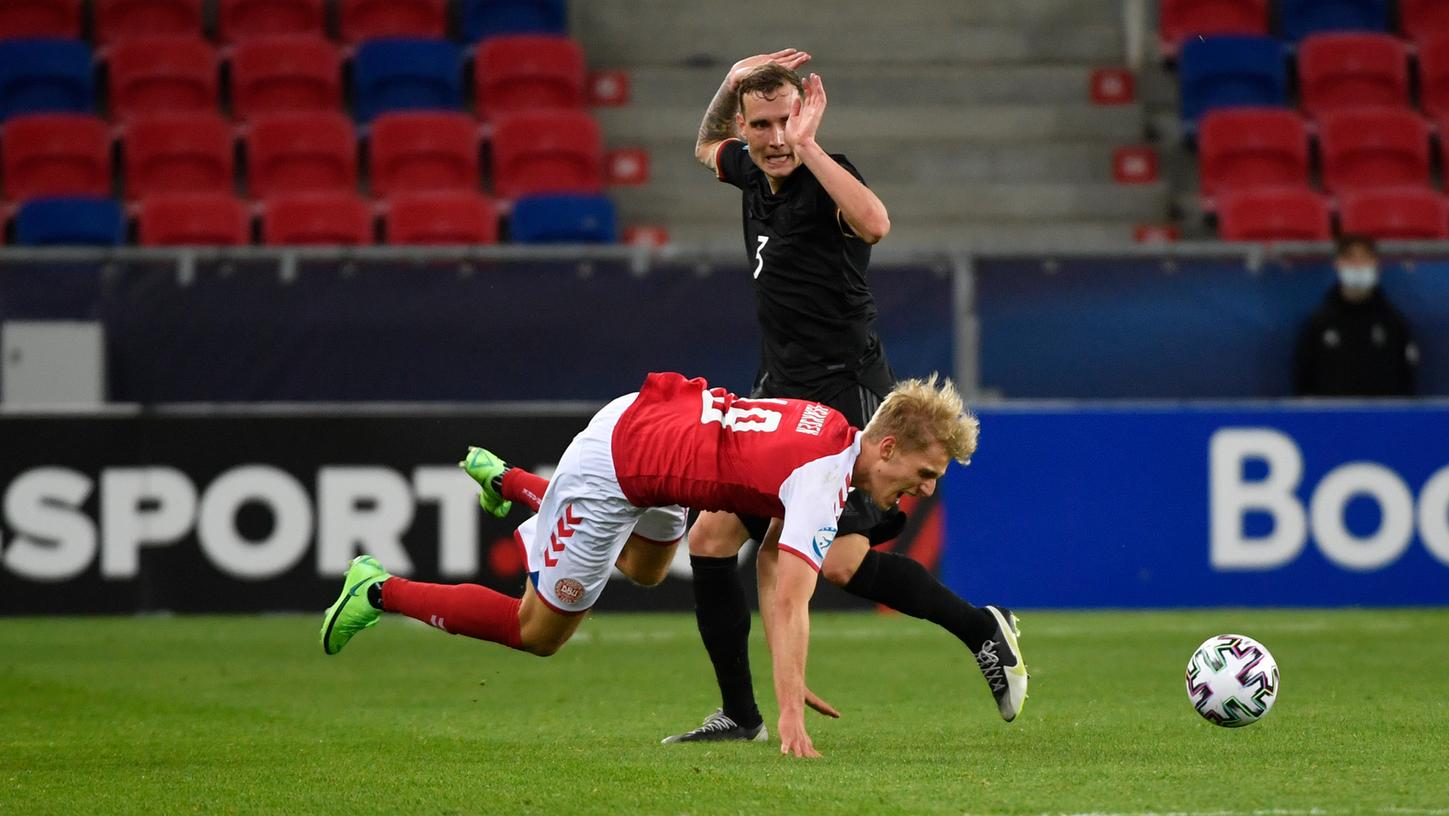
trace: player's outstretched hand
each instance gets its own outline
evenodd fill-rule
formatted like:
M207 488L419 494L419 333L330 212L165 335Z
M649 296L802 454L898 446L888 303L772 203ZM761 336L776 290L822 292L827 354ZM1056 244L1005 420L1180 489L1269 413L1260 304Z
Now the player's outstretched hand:
M819 713L831 718L838 718L841 716L839 711L826 701L815 694L807 687L804 692L804 700L805 704Z
M810 54L790 47L770 54L761 54L746 58L734 64L729 71L727 80L731 89L735 88L738 84L749 72L762 65L777 63L793 72L810 60Z
M778 721L777 726L781 741L781 754L788 756L795 756L805 758L818 758L822 755L813 748L812 742L804 727L803 718L798 715L786 718L783 714Z
M784 137L785 141L790 148L794 149L814 140L826 107L826 98L822 80L819 75L811 73L803 82L804 94L793 103L790 119L786 122Z

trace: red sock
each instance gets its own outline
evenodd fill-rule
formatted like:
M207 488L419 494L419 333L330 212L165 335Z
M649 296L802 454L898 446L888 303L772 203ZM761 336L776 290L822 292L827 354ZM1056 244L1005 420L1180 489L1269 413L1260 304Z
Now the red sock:
M385 611L401 613L449 632L502 644L514 649L521 649L519 613L521 599L510 597L476 584L445 585L410 581L403 578L391 577L382 584L382 604Z
M522 503L529 507L532 512L537 513L543 496L549 484L548 480L517 467L513 467L504 472L501 482L500 492L506 500Z

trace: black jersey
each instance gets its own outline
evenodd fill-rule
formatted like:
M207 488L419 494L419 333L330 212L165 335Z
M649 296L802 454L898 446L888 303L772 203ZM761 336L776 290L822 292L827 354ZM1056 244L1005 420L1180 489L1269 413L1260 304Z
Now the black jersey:
M872 247L850 233L833 200L809 169L801 165L785 180L778 193L772 193L766 175L751 161L746 143L733 139L722 142L716 155L719 179L741 188L745 249L753 276L759 322L763 332L762 363L757 385L764 384L774 393L797 393L803 396L867 379L875 389L882 370L890 377L876 332L876 306L866 278ZM842 154L831 157L863 183L859 173Z

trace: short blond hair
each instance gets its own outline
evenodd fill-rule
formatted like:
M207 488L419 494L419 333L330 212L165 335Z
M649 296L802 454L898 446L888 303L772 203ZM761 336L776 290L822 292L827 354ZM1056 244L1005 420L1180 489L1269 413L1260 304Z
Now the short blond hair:
M979 421L965 406L960 393L949 378L938 384L938 375L933 373L925 379L909 379L899 382L882 403L864 430L864 437L876 441L893 435L905 451L923 450L936 441L940 442L950 457L965 465L976 450L979 434Z

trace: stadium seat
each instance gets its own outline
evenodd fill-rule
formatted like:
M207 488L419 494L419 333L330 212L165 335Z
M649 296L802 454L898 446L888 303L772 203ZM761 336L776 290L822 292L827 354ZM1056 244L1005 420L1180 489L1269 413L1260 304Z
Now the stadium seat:
M1242 35L1267 35L1269 31L1268 0L1162 0L1160 7L1159 40L1164 55L1173 56L1188 38L1197 36Z
M327 37L325 0L220 0L218 12L219 35L223 42L238 43L260 38L307 35Z
M540 35L518 35L490 38L480 46L475 63L476 108L482 118L491 118L500 114L531 110L583 108L585 99L585 65L583 51L577 42L567 37Z
M243 40L234 47L230 75L233 115L242 120L265 113L317 110L340 110L342 106L342 54L335 45L320 37L308 35Z
M1348 31L1383 32L1389 29L1389 0L1280 0L1279 9L1281 34L1287 41L1297 41L1311 34L1328 31Z
M253 197L262 198L281 193L317 191L357 190L357 138L352 121L339 112L298 112L258 116L252 122L246 139L249 192Z
M447 0L342 0L339 9L340 29L343 42L360 43L371 39L404 37L417 38L444 38L448 36Z
M182 246L187 245L236 246L250 243L250 211L245 203L226 191L210 193L173 193L150 196L142 200L139 209L137 230L139 243L146 246Z
M494 189L497 195L508 198L545 193L592 193L600 191L603 185L603 155L601 134L597 122L585 111L538 111L500 117L495 128L492 147Z
M521 198L515 203L510 221L510 236L513 241L521 243L613 243L616 239L616 218L613 205L607 197L600 195L540 195Z
M1325 33L1308 36L1299 45L1297 61L1301 106L1311 116L1315 117L1329 111L1362 106L1387 106L1408 107L1410 103L1409 88L1408 50L1404 42L1388 34Z
M1399 10L1400 31L1405 37L1416 40L1440 34L1449 34L1449 5L1440 0L1399 0L1398 6Z
M130 38L111 46L108 61L111 117L123 120L137 115L166 112L197 112L218 110L218 63L216 51L210 43L197 37L164 36Z
M231 125L216 114L186 113L169 113L134 118L127 126L124 138L123 163L127 198L137 199L160 193L189 192L232 192L234 188L234 151Z
M300 193L270 198L265 203L262 216L262 239L266 245L366 245L374 242L373 214L370 204L354 192L331 193Z
M1245 37L1232 36L1191 40L1182 48L1179 64L1183 121L1192 125L1206 112L1219 107L1280 106L1287 103L1288 89L1284 47L1278 40L1265 37Z
M3 167L3 189L5 198L15 202L45 196L106 196L112 192L111 141L108 126L97 117L80 114L34 114L10 119L0 132L0 163Z
M482 194L472 191L440 191L434 192L402 193L389 198L385 222L387 243L405 245L492 244L498 239L498 214L492 201Z
M1327 199L1307 187L1249 189L1220 197L1218 211L1220 236L1225 240L1246 241L1325 240L1332 237L1331 215Z
M88 113L93 109L94 93L92 54L89 46L77 40L53 38L32 38L0 41L0 122L14 115L50 112Z
M203 0L94 0L94 36L97 42L105 44L138 37L171 36L202 37L203 33Z
M16 244L30 246L60 246L71 245L112 246L125 243L125 220L120 204L110 197L49 197L31 200L20 207L15 217Z
M479 135L476 123L466 114L450 112L406 112L381 115L371 127L368 147L370 176L373 194L379 197L402 191L443 190L478 190L480 185Z
M44 37L68 38L79 37L82 33L80 0L0 0L0 39Z
M1309 183L1309 138L1307 124L1294 110L1276 108L1230 108L1216 110L1202 117L1198 133L1200 184L1202 194L1206 196L1256 187L1305 186Z
M1421 104L1426 113L1433 117L1449 116L1449 33L1441 35L1429 37L1418 43L1418 56L1419 92Z
M1345 195L1340 202L1340 217L1343 232L1369 236L1376 239L1435 240L1449 238L1449 202L1441 193L1423 188L1387 188L1376 190L1365 190Z
M359 121L368 122L380 113L393 110L457 110L463 102L461 51L447 40L385 39L365 42L358 48L353 65L353 81L355 114Z
M1362 189L1407 186L1427 186L1430 181L1430 129L1428 123L1414 111L1386 108L1367 108L1331 113L1320 119L1319 148L1322 164L1322 177L1325 188L1336 195Z
M492 36L518 34L564 34L567 30L567 18L564 0L461 0L461 26L464 41L472 43Z

